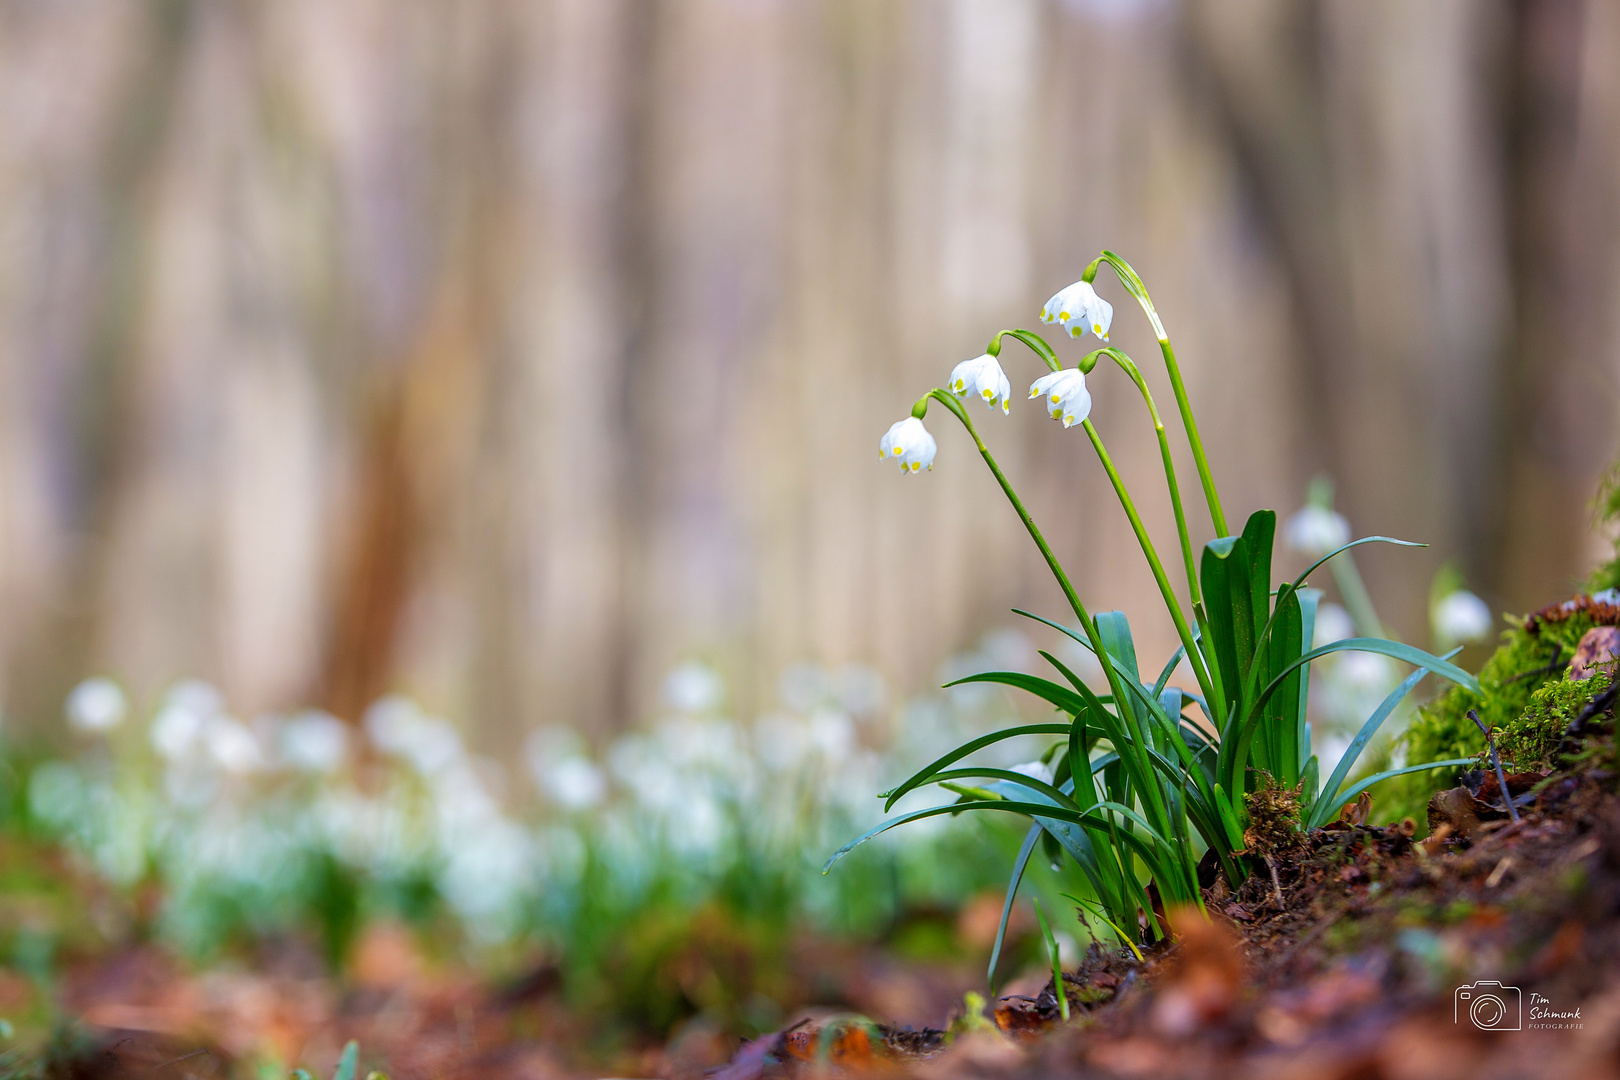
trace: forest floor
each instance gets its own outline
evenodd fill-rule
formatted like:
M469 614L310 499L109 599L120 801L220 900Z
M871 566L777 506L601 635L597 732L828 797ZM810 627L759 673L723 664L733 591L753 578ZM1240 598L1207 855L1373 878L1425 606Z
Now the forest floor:
M1257 874L1234 896L1208 893L1210 919L1181 918L1177 945L1148 955L1144 963L1094 949L1079 971L1064 973L1073 1019L1063 1023L1051 983L1035 998L1003 998L994 1005L995 1030L957 1023L956 1038L842 1024L801 1027L745 1047L715 1080L743 1080L839 1067L848 1072L888 1070L929 1077L1242 1077L1326 1080L1620 1077L1620 803L1612 771L1589 766L1569 775L1509 777L1522 819L1511 821L1495 780L1440 793L1431 805L1432 837L1414 843L1410 826L1371 827L1344 822L1299 839L1297 851L1273 855L1276 876Z
M1516 822L1493 774L1437 795L1430 805L1430 836L1415 841L1413 822L1380 828L1356 823L1357 808L1324 830L1273 837L1265 866L1233 894L1219 881L1205 894L1209 917L1171 912L1179 940L1136 957L1095 945L1064 981L1072 1018L1062 1020L1053 984L993 1001L984 1016L965 1016L959 1003L979 979L972 965L904 962L870 948L806 941L795 963L820 970L839 1011L800 1012L781 1031L742 1045L699 1019L665 1043L592 1056L593 1026L560 999L557 973L543 964L504 986L424 966L405 933L379 928L363 939L349 977L337 984L293 946L252 967L189 973L156 948L142 947L68 968L59 985L59 1008L78 1019L73 1045L55 1052L48 1076L218 1077L243 1075L243 1062L273 1055L329 1068L348 1038L361 1041L363 1068L385 1068L395 1080L423 1077L540 1078L611 1074L744 1080L825 1074L954 1077L1245 1077L1361 1080L1620 1077L1620 808L1612 736L1597 736L1571 772L1509 777ZM0 972L1 1007L15 976Z

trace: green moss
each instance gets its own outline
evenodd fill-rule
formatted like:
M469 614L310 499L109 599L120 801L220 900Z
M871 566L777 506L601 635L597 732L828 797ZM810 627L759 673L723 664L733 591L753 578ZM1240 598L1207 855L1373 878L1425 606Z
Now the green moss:
M1589 679L1572 681L1565 677L1548 681L1536 690L1523 714L1503 727L1498 737L1498 751L1506 765L1509 761L1517 771L1550 770L1555 764L1555 751L1569 725L1591 699L1611 686L1612 674L1599 669Z
M1568 662L1583 634L1595 624L1591 615L1580 611L1567 619L1541 622L1535 634L1518 625L1503 632L1500 646L1479 672L1480 696L1454 686L1421 708L1417 717L1401 738L1408 764L1479 755L1485 748L1485 738L1466 714L1473 708L1490 728L1512 731L1540 689L1550 682L1562 682L1561 670L1546 670L1555 660ZM1456 784L1460 771L1437 770L1398 777L1381 786L1375 797L1381 801L1374 811L1377 820L1395 820L1408 815L1422 822L1428 798L1435 791ZM1539 745L1528 731L1521 747Z

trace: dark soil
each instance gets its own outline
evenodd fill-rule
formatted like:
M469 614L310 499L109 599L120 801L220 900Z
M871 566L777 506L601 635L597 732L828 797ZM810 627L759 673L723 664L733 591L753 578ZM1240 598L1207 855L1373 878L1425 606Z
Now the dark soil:
M854 1040L840 1030L798 1028L790 1037L801 1045L839 1046L811 1057L780 1036L744 1048L724 1074L726 1080L804 1073L807 1069L902 1071L937 1077L1296 1077L1326 1080L1620 1077L1620 800L1614 775L1591 764L1572 774L1508 778L1522 820L1511 822L1494 775L1435 797L1429 838L1414 841L1415 823L1380 828L1342 822L1300 838L1298 851L1278 853L1234 895L1219 883L1207 893L1209 921L1187 912L1176 920L1179 941L1143 962L1094 949L1081 969L1064 977L1074 1019L1062 1023L1052 983L1036 998L1003 998L992 1010L998 1033L958 1024L955 1038Z

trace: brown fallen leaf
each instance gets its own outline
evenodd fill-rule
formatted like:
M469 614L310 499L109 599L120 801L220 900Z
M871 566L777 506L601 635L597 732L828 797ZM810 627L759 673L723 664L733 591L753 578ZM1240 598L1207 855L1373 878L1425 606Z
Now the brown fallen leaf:
M1171 924L1178 940L1178 948L1171 958L1153 1008L1153 1024L1164 1035L1184 1036L1224 1019L1236 1002L1243 980L1243 962L1235 935L1225 926L1205 919L1195 909L1187 908L1171 913Z
M1436 793L1429 802L1427 812L1431 833L1438 833L1442 827L1447 828L1447 836L1456 836L1469 841L1479 832L1481 807L1471 792L1466 787L1458 787Z
M1043 1015L1034 1000L1021 997L1009 997L998 1000L992 1014L997 1028L1004 1034L1015 1039L1026 1040L1036 1038L1053 1023Z
M1346 824L1354 826L1360 826L1365 824L1371 807L1372 799L1370 792L1363 791L1352 801L1344 805L1340 812L1338 820Z

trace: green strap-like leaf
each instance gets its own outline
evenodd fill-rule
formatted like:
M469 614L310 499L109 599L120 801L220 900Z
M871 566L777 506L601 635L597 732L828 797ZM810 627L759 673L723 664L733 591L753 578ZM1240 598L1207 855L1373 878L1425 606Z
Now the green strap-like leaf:
M1038 823L1031 826L1014 862L987 970L987 982L994 986L995 971L1003 945L1011 909L1014 903L1024 872L1043 831Z
M1117 833L1119 839L1131 845L1155 872L1162 872L1162 849L1169 844L1151 825L1131 808L1112 802L1101 802L1094 811L1080 813L1052 805L1010 800L985 800L976 802L962 802L928 808L903 814L880 823L838 849L824 866L823 874L828 873L835 864L857 847L892 828L917 820L945 814L956 814L973 810L991 810L1033 817L1049 817L1088 827L1109 828L1110 820L1106 811L1118 814L1142 827L1147 838L1125 830ZM1146 840L1152 840L1159 848L1150 847Z
M1072 715L1077 715L1084 711L1084 703L1074 692L1050 680L1020 672L996 671L975 674L944 684L945 688L974 683L988 683L1011 686L1029 692Z
M1251 713L1271 696L1292 671L1323 656L1340 651L1358 651L1385 655L1419 667L1423 667L1477 694L1482 692L1476 677L1449 662L1408 644L1381 638L1362 638L1343 639L1312 650L1294 659L1279 675L1272 679L1250 707Z
M1367 743L1402 700L1431 672L1426 668L1419 668L1389 693L1375 710L1346 749L1322 790L1316 806L1307 821L1307 828L1318 828L1327 821L1325 815L1330 800L1336 796L1340 785L1351 770Z
M333 1080L354 1080L356 1074L359 1048L357 1041L351 1040L345 1045L333 1076Z
M886 813L906 793L929 782L934 774L957 761L980 749L998 742L1027 735L1056 734L1067 736L1071 726L1067 724L1046 723L1015 727L991 733L969 741L946 754L915 774L899 786L884 794Z
M962 779L983 777L1001 781L1039 793L1053 800L1057 805L1078 810L1084 809L1071 798L1056 787L1044 781L1015 771L989 767L973 767L937 773L932 782L940 783Z

